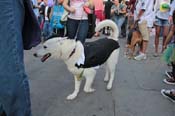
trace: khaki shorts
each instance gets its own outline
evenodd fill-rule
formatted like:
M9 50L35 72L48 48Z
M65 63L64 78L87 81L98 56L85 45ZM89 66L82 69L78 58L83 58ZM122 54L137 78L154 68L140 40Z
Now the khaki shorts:
M149 41L149 30L147 26L147 21L143 20L145 21L141 21L143 22L138 25L139 27L139 29L143 37L143 40L148 41Z

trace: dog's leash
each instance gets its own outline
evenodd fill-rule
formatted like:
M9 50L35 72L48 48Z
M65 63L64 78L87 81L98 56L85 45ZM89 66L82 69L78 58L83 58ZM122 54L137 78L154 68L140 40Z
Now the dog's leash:
M80 29L80 25L81 25L84 14L83 16L84 13L83 12L80 20L80 21L78 25L77 31L75 36L74 39L77 40L77 37Z
M85 13L83 11L81 18L80 17L80 22L79 22L76 34L74 38L76 41L77 39L77 38L80 28L80 26L83 20L82 20ZM84 4L85 6L85 0L83 5L82 3L82 8ZM87 13L87 15L88 15L88 14Z
M138 24L139 20L138 20L134 22L134 29L137 29L138 28Z
M78 76L77 75L77 80L80 81L82 80L84 71L85 70L84 68Z
M84 12L83 12L79 23L78 26L76 34L74 38L76 41L77 39L77 37L80 29L80 25L81 25L84 14ZM84 68L78 76L77 75L77 80L80 81L82 80L84 71L85 70ZM84 5L83 3L82 7ZM74 51L74 50L73 49L73 51Z

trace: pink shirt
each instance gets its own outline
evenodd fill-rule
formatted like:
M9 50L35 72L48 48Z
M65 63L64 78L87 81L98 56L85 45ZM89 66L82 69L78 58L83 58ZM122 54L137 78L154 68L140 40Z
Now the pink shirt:
M69 18L79 20L84 19L88 19L87 14L84 12L83 7L83 6L87 0L70 0L70 6L74 8L75 8L75 13L70 13Z
M104 7L103 0L93 0L95 6L95 10L100 10L104 11Z

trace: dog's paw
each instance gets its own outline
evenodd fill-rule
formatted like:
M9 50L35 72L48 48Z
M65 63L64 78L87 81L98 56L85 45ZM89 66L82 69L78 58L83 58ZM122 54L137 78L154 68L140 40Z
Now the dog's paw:
M105 78L104 81L106 83L110 80Z
M76 98L77 96L77 94L72 94L68 95L66 99L68 100L72 100Z
M112 85L110 84L108 84L106 89L109 90L113 89L112 88Z
M91 93L95 91L95 89L91 88L87 89L84 89L84 92L89 93Z
M108 74L106 74L104 80L104 82L108 82L109 81L109 77Z

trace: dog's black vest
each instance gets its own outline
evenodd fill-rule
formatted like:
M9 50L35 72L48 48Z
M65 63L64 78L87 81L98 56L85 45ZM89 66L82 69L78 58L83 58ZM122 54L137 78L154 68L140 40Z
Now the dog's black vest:
M88 68L97 66L103 64L108 58L114 50L119 48L120 47L118 42L114 40L106 38L105 38L92 42L88 42L84 44L85 61L85 62L82 66L82 63L79 67L77 64L75 65L79 68Z

